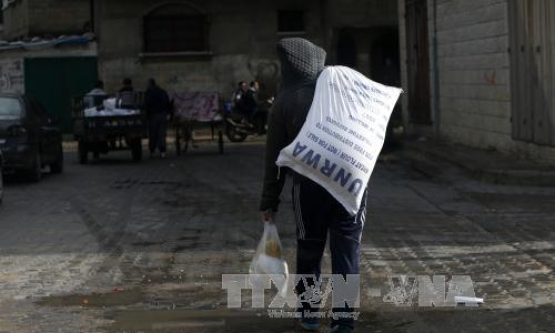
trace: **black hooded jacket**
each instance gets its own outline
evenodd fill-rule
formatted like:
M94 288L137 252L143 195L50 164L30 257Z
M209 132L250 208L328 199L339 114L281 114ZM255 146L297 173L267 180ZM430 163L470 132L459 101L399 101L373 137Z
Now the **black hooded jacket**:
M315 91L316 82L319 75L323 70L325 65L326 53L323 49L302 38L288 38L279 41L277 49L281 64L282 85L270 114L267 138L264 183L260 207L261 211L273 210L277 211L279 204L279 198L285 182L285 168L279 172L276 163L280 151L292 142L301 130L311 106Z

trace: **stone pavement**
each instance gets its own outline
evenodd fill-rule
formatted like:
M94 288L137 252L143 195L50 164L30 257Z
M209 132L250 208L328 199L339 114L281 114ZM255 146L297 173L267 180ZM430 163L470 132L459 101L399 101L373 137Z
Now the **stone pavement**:
M429 164L435 164L438 160L456 165L474 178L492 183L541 186L555 186L555 170L552 163L542 163L525 158L519 158L492 150L483 150L445 141L430 140L422 138L418 140L407 140L403 142L406 149L404 156L414 161L415 166L420 168L424 173L429 173Z
M131 163L127 153L110 155L92 165L78 166L74 152L67 153L65 174L48 176L39 184L29 184L16 179L9 181L0 215L0 331L13 333L52 332L294 332L291 320L269 319L266 312L249 308L249 293L244 293L244 310L227 310L226 294L221 288L221 274L246 273L262 229L256 210L261 183L264 147L259 143L229 145L225 155L219 155L215 146L204 144L187 155L177 158L147 160L140 164ZM362 308L358 332L552 332L555 325L555 188L485 184L470 180L455 167L438 162L434 174L423 174L397 152L382 159L371 181L370 207L363 242L362 264L363 268ZM383 300L391 292L390 279L398 275L446 275L467 275L472 279L477 297L485 297L485 303L477 308L426 308L404 301L397 305ZM293 266L295 230L287 188L278 226L290 266ZM329 258L326 254L325 267L329 270Z

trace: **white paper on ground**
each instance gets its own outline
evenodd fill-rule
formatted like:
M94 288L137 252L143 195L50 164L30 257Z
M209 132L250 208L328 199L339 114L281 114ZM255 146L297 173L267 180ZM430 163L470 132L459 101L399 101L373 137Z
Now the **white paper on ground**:
M456 303L484 303L484 299L482 298L473 297L461 296L455 296L454 299Z

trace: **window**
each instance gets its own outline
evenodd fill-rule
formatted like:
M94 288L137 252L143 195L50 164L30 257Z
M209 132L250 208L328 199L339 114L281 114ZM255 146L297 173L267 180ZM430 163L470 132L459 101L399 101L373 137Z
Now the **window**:
M0 120L8 120L17 119L21 115L22 111L21 103L18 99L9 97L0 97Z
M187 52L199 52L208 51L208 21L206 15L195 8L189 6L184 4L171 4L156 8L144 17L144 51L147 53L164 53Z
M301 32L305 32L305 22L304 11L296 10L283 10L278 12L278 32L282 33Z

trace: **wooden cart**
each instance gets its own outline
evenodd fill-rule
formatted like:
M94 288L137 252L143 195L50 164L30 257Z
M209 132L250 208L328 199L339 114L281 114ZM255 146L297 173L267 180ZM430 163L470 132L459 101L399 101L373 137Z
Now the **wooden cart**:
M200 141L208 141L217 142L218 150L220 154L224 154L224 118L221 113L219 97L217 93L205 92L189 92L187 93L177 93L172 96L172 101L174 108L172 116L171 127L175 135L175 145L177 156L187 152L190 145ZM210 129L210 136L202 138L193 138L194 131Z

